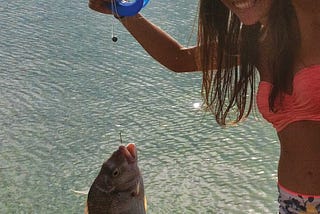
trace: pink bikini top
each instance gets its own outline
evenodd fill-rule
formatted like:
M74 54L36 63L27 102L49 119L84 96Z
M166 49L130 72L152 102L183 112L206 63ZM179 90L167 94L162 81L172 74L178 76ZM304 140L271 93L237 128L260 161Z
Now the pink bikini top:
M293 82L293 89L292 94L285 94L282 103L281 107L278 107L278 111L276 113L269 111L269 104L268 99L272 88L272 84L263 80L259 84L257 95L257 102L258 108L260 112L265 119L271 123L278 132L285 128L288 125L293 122L305 120L316 121L320 121L320 65L315 65L317 66L308 67L301 70L295 74ZM275 107L279 106L279 100L275 102Z

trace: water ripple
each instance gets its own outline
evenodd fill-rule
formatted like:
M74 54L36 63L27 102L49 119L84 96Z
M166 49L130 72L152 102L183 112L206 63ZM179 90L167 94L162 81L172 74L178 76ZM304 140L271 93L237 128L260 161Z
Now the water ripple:
M275 185L278 144L270 126L263 121L251 118L237 127L221 128L214 122L213 117L193 104L200 103L201 74L177 74L168 71L148 56L123 27L115 22L114 29L119 39L116 44L111 41L111 23L114 18L89 11L87 2L69 1L28 1L17 0L0 2L1 31L0 36L0 164L0 199L0 208L5 213L79 213L83 211L85 197L74 194L71 190L84 190L88 188L98 172L102 163L120 144L120 131L123 143L133 142L138 145L140 165L144 174L150 213L275 213ZM143 12L160 27L168 31L183 44L190 46L194 21L196 4L190 0L178 2L165 0L152 2Z

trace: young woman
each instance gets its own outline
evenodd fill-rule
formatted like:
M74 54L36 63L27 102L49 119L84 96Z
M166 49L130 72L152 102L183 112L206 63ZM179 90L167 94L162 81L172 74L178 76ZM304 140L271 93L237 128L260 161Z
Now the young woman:
M200 0L198 35L198 46L190 48L185 48L167 34L147 20L140 14L128 17L116 17L152 57L171 70L178 72L203 71L203 84L202 88L205 104L213 113L218 123L222 125L232 122L238 122L249 115L254 102L255 86L257 70L260 77L257 94L257 102L259 110L265 119L272 123L277 132L281 146L281 152L278 170L278 178L280 213L320 213L320 40L320 0ZM106 6L111 0L90 0L89 7L99 12L111 14Z

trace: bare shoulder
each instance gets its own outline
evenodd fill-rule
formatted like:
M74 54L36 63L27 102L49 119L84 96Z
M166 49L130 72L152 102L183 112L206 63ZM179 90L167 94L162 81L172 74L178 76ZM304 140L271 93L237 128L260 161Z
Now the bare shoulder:
M320 0L292 0L292 2L297 12L306 13L307 13L311 15L319 15L320 9Z
M292 0L292 2L295 8L296 12L298 16L299 21L316 23L320 24L320 0Z
M320 0L292 0L293 5L295 9L297 15L301 36L301 51L300 56L304 62L304 64L310 65L313 64L320 64L320 44L318 41L320 37Z
M320 0L292 0L292 2L296 11L300 26L301 29L308 29L308 28L312 29L313 33L317 32L318 36L320 32Z

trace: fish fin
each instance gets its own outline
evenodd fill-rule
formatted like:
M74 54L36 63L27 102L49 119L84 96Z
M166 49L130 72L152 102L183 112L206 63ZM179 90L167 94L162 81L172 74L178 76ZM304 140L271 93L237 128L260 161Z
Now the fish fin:
M89 191L89 190L84 191L86 190L82 191L74 190L70 190L73 192L77 194L86 195L88 195Z
M136 195L139 195L140 191L140 182L137 183L136 191Z
M144 197L144 208L146 212L147 210L147 199L145 195Z

